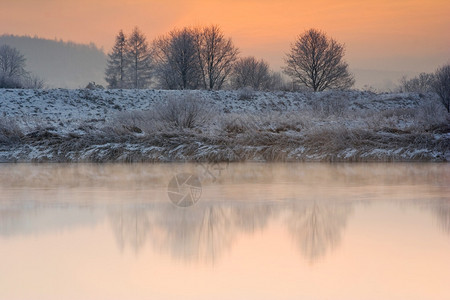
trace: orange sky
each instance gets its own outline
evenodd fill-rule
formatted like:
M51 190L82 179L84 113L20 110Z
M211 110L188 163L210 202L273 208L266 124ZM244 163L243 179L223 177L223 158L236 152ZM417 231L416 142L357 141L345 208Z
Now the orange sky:
M340 1L332 0L298 1L290 0L109 0L0 0L0 33L36 35L40 37L61 39L87 43L92 42L109 50L119 29L129 31L137 24L150 40L176 26L219 24L227 35L231 36L243 55L254 55L268 60L275 69L283 64L283 56L296 36L311 27L322 29L347 46L347 58L351 68L395 70L432 71L439 65L450 61L450 0L344 0Z

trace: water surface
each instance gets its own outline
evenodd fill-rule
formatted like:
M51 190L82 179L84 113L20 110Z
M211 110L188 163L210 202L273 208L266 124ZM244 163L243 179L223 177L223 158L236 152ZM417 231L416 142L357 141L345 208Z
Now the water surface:
M227 165L159 164L111 165L77 164L60 165L4 164L0 166L0 299L450 299L450 164L262 164L248 163ZM197 176L202 186L198 202L190 207L179 208L169 200L168 184L175 175L184 173Z

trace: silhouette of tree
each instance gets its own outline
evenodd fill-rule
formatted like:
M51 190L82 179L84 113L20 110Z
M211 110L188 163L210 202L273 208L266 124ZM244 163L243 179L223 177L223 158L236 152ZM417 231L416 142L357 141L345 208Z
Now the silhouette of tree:
M441 101L444 105L447 110L447 112L450 112L450 64L448 64L438 69L435 73L435 78L433 86L434 90L439 96Z
M156 73L159 79L159 83L162 88L173 89L197 89L200 85L201 79L196 46L197 32L189 28L184 28L180 30L173 30L170 33L155 40L153 44L155 54L156 68Z
M426 73L422 73L417 76L408 80L406 77L401 78L400 89L403 92L409 92L424 93L433 91L433 85L435 78L434 74Z
M232 72L233 64L236 61L239 50L233 44L232 40L224 36L219 26L215 25L203 28L198 32L196 41L197 49L198 61L200 65L201 74L203 81L203 87L208 90L221 89L225 81Z
M105 79L107 82L109 88L127 88L126 79L126 71L129 66L127 59L127 41L125 35L121 29L116 37L115 46L114 44L112 51L108 55L107 68L105 72Z
M253 88L255 90L265 90L269 88L271 81L271 77L268 63L262 59L258 61L255 57L249 56L251 57L240 58L235 64L233 69L232 82L232 87L238 89L238 88L249 87Z
M136 27L135 27L127 41L127 59L129 62L129 68L128 68L131 87L137 89L146 88L150 85L150 81L152 76L151 69L152 64L151 52L145 37L143 33Z
M296 84L299 84L315 91L322 91L328 89L347 89L354 85L354 79L348 70L348 65L343 59L345 50L344 45L339 43L322 32L315 29L310 29L298 37L286 57L286 65L284 72L293 79Z

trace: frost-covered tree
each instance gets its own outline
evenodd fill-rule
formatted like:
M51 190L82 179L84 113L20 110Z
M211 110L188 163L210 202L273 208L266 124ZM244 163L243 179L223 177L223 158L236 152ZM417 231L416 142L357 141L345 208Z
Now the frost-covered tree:
M15 48L11 47L7 45L0 46L0 88L17 88L36 89L40 89L44 87L44 80L33 74L27 71L25 67L26 65L26 59L22 53Z
M233 44L230 38L226 38L218 26L211 26L200 28L184 28L180 30L173 30L169 34L158 39L153 43L157 67L156 70L160 85L165 88L176 89L193 89L198 88L211 89L220 89L231 74L233 65L237 58L238 50Z
M204 88L209 90L220 89L231 73L239 51L233 44L232 40L230 38L226 38L219 27L215 25L198 29L197 39L196 42L198 59Z
M339 43L322 32L315 29L310 29L298 37L298 38L292 46L286 57L286 66L283 71L293 79L295 83L302 85L315 91L322 91L328 89L348 89L354 85L354 78L348 69L348 65L343 59L345 52L344 45Z
M239 59L234 65L232 77L231 79L232 87L238 89L238 88L249 87L253 88L255 90L265 90L270 88L271 76L268 63L263 60L258 60L254 57L250 56L251 57L247 57Z
M0 87L15 88L21 88L23 79L28 76L28 72L25 69L25 62L26 60L23 54L18 50L8 45L4 45L0 47Z
M108 84L108 88L127 88L127 78L126 73L128 68L127 51L127 43L126 36L121 29L116 37L116 40L111 52L108 55L107 67L105 73L105 79Z
M442 67L438 68L436 72L435 73L435 79L433 85L434 90L439 96L442 102L449 113L450 113L450 64L447 64Z
M159 85L163 88L172 89L196 89L199 87L201 80L196 43L197 38L195 30L188 28L184 28L180 30L174 30L167 34L155 40L153 44L154 50L154 58L156 66L156 73L159 81Z
M131 34L128 38L127 43L127 59L129 62L129 66L127 70L128 71L129 79L132 88L146 88L150 85L152 74L152 57L150 49L145 37L143 33L136 27L135 27Z
M400 90L403 92L411 92L424 93L433 91L433 84L435 77L435 75L430 73L422 73L417 76L413 78L409 79L405 77L402 78L400 84Z

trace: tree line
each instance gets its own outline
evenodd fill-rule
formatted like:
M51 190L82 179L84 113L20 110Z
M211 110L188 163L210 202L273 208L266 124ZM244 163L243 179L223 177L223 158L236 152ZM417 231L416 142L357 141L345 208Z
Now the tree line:
M225 36L219 26L213 25L205 27L185 27L181 29L175 29L164 35L158 37L150 44L144 35L136 26L128 37L121 30L116 37L115 44L108 56L108 63L105 76L109 88L146 88L150 85L165 89L195 89L218 90L226 86L235 89L247 87L257 90L277 90L287 88L281 73L271 70L268 63L262 59L257 59L253 56L239 57L239 50L233 43L231 39ZM293 85L288 89L309 89L315 91L322 91L328 89L348 89L354 85L354 78L348 69L348 65L343 59L345 52L344 46L317 29L310 29L298 37L286 57L285 74L292 78Z
M351 88L355 82L354 76L350 73L348 63L344 60L345 46L318 29L310 29L299 35L290 48L285 58L284 74L291 78L292 86L288 87L281 73L272 71L266 61L251 56L239 58L239 49L233 44L232 40L224 35L219 26L212 25L205 27L185 27L181 29L175 29L155 39L150 45L145 36L136 26L128 37L120 30L113 48L108 55L108 65L104 76L110 88L147 88L151 85L164 89L194 89L217 90L227 87L236 89L249 87L255 90L278 90L282 89L322 91L330 89L338 89L342 90ZM440 68L433 74L422 74L410 80L402 79L401 90L412 92L435 92L440 98L446 108L450 113L450 63Z
M252 56L240 57L239 50L233 43L231 39L225 36L218 25L203 27L185 27L181 29L175 29L149 43L143 33L136 26L128 36L121 29L117 35L114 46L108 55L107 67L105 71L105 77L109 88L138 89L153 87L165 89L195 89L218 90L226 87L236 89L249 87L255 90L304 90L321 91L329 89L349 89L354 85L355 81L344 59L345 46L318 29L310 29L299 35L285 56L285 65L282 72L291 78L292 85L287 83L280 72L273 72L266 61ZM0 49L0 88L43 88L44 81L26 70L26 60L23 54L14 47L3 45ZM411 92L435 92L450 113L450 64L446 64L432 73L423 73L412 79L403 78L400 85L400 91Z

